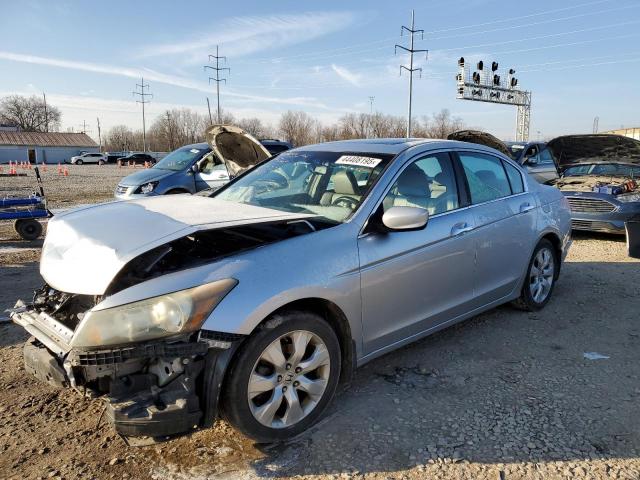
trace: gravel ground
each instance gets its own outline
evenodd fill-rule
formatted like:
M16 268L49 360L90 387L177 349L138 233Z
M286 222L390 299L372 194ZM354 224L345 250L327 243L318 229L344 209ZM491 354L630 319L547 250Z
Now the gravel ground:
M624 240L615 237L578 235L551 301L542 312L528 314L503 306L371 362L358 371L351 388L336 397L325 420L297 440L282 445L255 445L220 421L215 427L154 446L130 447L101 419L102 403L44 385L27 374L22 367L21 344L27 336L15 325L0 325L0 478L134 478L138 479L237 478L395 478L540 479L590 478L640 479L640 361L640 328L638 324L640 264L626 257ZM40 243L25 244L7 235L0 243L0 309L11 306L17 297L27 297L40 280L36 264ZM587 360L585 352L596 352L610 358Z

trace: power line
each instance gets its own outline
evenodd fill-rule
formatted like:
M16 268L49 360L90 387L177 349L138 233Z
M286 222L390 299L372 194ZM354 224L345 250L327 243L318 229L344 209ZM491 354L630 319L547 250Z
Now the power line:
M145 88L148 89L150 84L145 84L143 78L141 78L141 84L136 84L136 91L132 92L134 96L139 96L141 100L136 100L136 103L142 104L143 133L143 152L146 152L146 135L145 112L145 104L151 101L146 99L149 97L153 98L153 93L145 93ZM140 91L137 89L140 88Z
M407 130L406 137L411 138L412 108L413 73L416 71L422 72L422 67L414 68L414 53L418 53L425 52L425 58L429 51L425 49L414 49L414 38L417 32L423 34L425 30L419 29L415 29L415 13L412 9L411 20L411 28L404 26L401 27L401 36L404 31L410 32L410 44L409 49L403 46L398 44L395 45L395 52L399 48L409 53L409 67L402 65L400 67L400 76L403 69L409 72L409 82L408 105Z
M216 83L217 103L217 124L223 123L221 121L220 98L220 91L219 87L221 82L226 82L226 78L220 78L220 72L226 70L230 73L230 68L226 67L220 67L219 61L222 60L226 63L226 56L219 56L219 48L216 44L216 55L209 55L209 62L211 59L215 59L215 67L210 65L204 65L205 72L207 68L213 70L215 73L215 77L209 77L209 84L213 79Z
M333 52L341 52L375 44L382 44L398 38L394 36L378 40L351 45L351 46L328 49L287 56L258 59L245 60L244 63L277 63L284 60L301 58L313 60L319 58L328 58L336 56L340 56L363 53L385 49L386 47L382 46L378 48L363 50L342 54L336 54ZM442 33L497 24L565 11L605 3L609 3L613 0L597 0L581 4L553 9L530 14L502 19L493 21L429 31L424 34L431 35L435 33ZM575 17L591 15L628 8L634 8L639 6L635 4L603 10L596 12L588 12L583 14L579 14ZM552 19L542 22L537 22L537 24L560 21L556 19ZM509 29L517 27L510 26L505 28ZM569 19L574 17L567 17L561 20ZM526 27L526 25L522 25L518 28ZM469 34L476 34L479 32L472 32ZM431 40L436 40L440 38L435 38Z

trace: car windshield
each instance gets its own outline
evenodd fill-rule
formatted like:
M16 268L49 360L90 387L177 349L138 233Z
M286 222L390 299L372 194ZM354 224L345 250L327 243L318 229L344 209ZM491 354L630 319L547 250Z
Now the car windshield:
M183 170L196 160L198 160L211 151L209 147L202 148L186 146L178 149L170 153L161 160L155 164L152 168L159 169L177 171Z
M320 152L310 151L288 151L256 167L213 195L219 199L275 209L293 213L315 214L319 218L335 223L342 223L355 212L393 156L373 153Z
M578 176L591 175L606 176L610 175L615 176L640 177L640 165L635 165L615 163L594 163L592 164L582 164L569 167L563 173L564 177L571 176Z

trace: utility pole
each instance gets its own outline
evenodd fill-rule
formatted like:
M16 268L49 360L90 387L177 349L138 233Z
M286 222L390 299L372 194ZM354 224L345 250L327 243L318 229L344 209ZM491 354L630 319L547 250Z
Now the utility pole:
M215 72L215 77L209 77L209 84L212 80L216 82L217 104L217 123L221 123L220 95L220 89L219 87L221 82L226 82L226 78L220 78L220 72L225 70L230 73L230 68L224 67L220 67L220 60L222 60L226 63L226 56L219 56L219 48L216 44L216 55L209 55L209 61L215 58L215 67L210 65L204 65L204 71L208 68Z
M46 99L46 95L43 91L44 110L45 120L45 132L48 132L48 113Z
M595 116L593 121L593 125L592 132L594 134L598 133L599 127L599 117L597 116Z
M209 99L207 96L206 101L207 99L208 114L209 112L210 125L213 125L211 110L210 105Z
M411 138L412 112L412 98L413 76L413 71L419 71L421 77L422 68L414 68L413 58L415 53L425 52L425 58L426 60L428 50L422 49L414 49L414 37L416 33L420 33L423 40L424 38L424 30L420 29L415 29L415 25L414 23L415 17L414 10L412 10L411 21L411 28L404 26L401 27L401 36L403 36L405 29L410 35L410 46L409 48L396 44L395 47L396 54L399 47L409 53L410 62L409 67L402 65L400 67L400 76L403 69L409 71L409 86L408 103L407 138Z
M99 150L102 154L102 148L101 135L101 131L100 120L98 116L97 118L97 126L99 141Z
M369 96L370 108L370 114L373 114L373 105L375 98L374 96Z
M81 126L79 124L79 128L81 128L80 134L81 133L86 134L88 131L86 127L86 122L84 119L83 122Z
M149 90L149 84L145 84L143 78L141 78L141 84L136 84L136 91L132 92L134 96L139 96L141 100L136 100L136 103L142 103L143 134L143 152L146 152L146 135L145 112L145 104L151 102L145 98L149 97L153 98L153 94L149 93L145 93L145 88ZM140 91L137 91L139 87Z
M167 126L169 137L170 150L173 151L174 149L173 135L173 131L171 121L170 112L166 111L167 122Z

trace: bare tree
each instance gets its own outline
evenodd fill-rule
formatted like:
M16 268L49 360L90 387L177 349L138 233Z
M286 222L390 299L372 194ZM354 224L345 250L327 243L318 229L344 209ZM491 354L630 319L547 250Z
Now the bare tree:
M134 133L130 128L125 125L117 125L110 129L105 137L104 145L106 151L128 151L136 148Z
M317 126L318 121L314 119L305 112L301 111L288 111L281 115L279 123L279 130L285 140L291 143L295 146L299 146L313 143L316 139Z
M429 138L438 138L442 139L446 138L449 134L462 129L466 126L464 122L460 117L452 117L450 111L447 109L443 109L439 112L434 114L428 124L425 136Z
M238 126L251 135L258 139L263 138L267 138L271 136L271 128L263 123L259 118L253 117L252 118L240 119L237 123Z
M12 95L3 98L0 102L0 123L12 125L19 127L23 131L41 132L50 131L59 131L61 120L61 112L57 107L47 104L46 107L43 99L36 96L26 97L18 95Z

